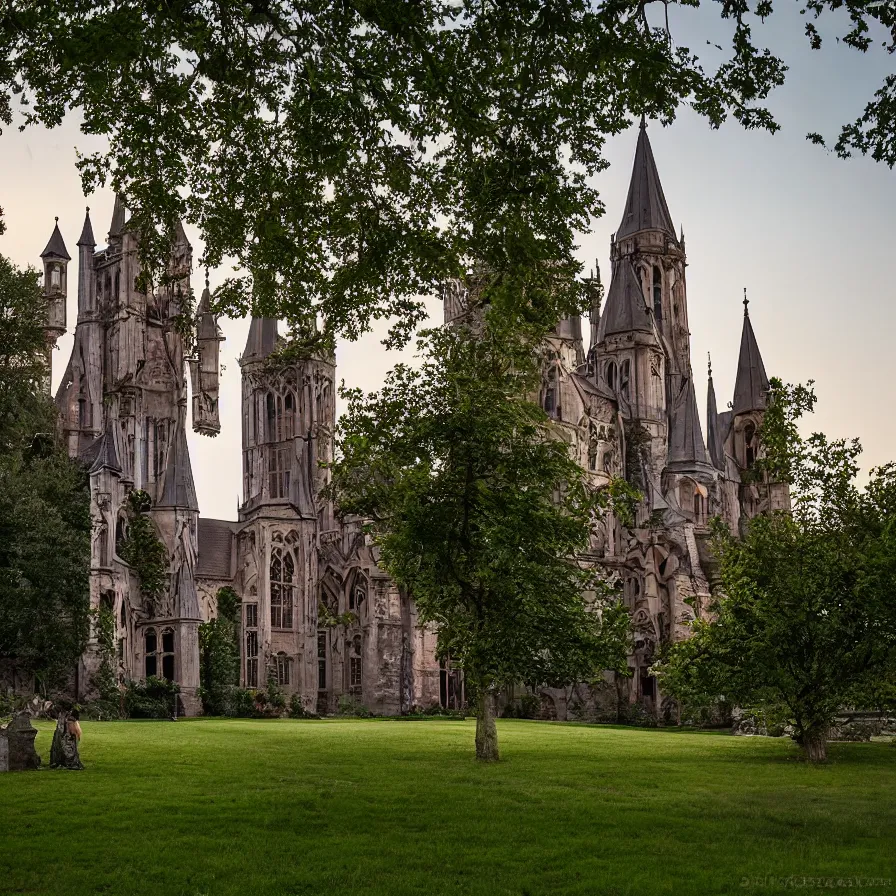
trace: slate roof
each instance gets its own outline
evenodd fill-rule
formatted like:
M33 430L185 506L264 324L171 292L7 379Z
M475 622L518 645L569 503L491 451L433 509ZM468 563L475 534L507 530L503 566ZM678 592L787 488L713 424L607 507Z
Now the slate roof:
M76 245L80 246L95 247L96 243L94 236L88 207L86 211L84 223L81 234Z
M640 283L629 261L624 259L615 266L605 308L601 316L598 331L598 342L602 341L609 335L638 331L652 333L654 329L650 311L645 300Z
M58 218L56 218L56 224L46 247L40 256L41 258L54 257L66 260L72 259L68 252L58 226Z
M644 230L661 230L676 240L675 230L664 195L647 132L645 120L642 120L637 145L628 195L622 221L615 235L616 240Z
M749 316L745 299L744 319L734 394L733 407L734 415L765 408L769 383Z
M241 364L265 359L275 350L278 336L277 331L277 320L264 317L257 317L253 316L250 325L249 332L245 348L240 360Z
M211 309L211 299L209 287L206 285L199 302L197 309L198 326L197 327L197 338L200 340L223 340L217 326L214 314Z
M689 377L683 387L672 412L669 436L669 446L667 466L685 470L708 465L709 461L707 455L697 408L693 377Z
M100 437L87 450L93 458L89 471L91 473L97 472L105 468L117 472L123 472L120 462L113 432L111 431L112 423L110 422Z
M163 490L156 506L184 508L195 511L199 510L186 437L184 413L176 426L176 433L174 445L169 455L169 461L166 466Z
M234 522L214 519L200 518L198 524L198 557L196 567L196 576L215 579L230 579L232 575L232 561L235 544L234 534L239 530L239 524Z
M112 218L108 235L110 240L121 235L125 228L126 211L123 198L120 194L116 194Z

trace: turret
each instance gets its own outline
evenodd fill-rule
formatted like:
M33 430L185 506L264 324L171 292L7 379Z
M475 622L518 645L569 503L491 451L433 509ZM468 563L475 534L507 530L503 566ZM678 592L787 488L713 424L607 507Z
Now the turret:
M77 244L79 257L78 292L78 313L79 319L94 312L96 308L96 289L93 258L96 244L91 223L89 206L86 211L82 232Z
M41 255L44 269L44 295L47 305L45 329L47 341L48 365L47 375L49 379L51 353L59 337L66 332L67 266L71 259L59 229L57 216L55 226L47 246Z
M225 340L217 324L217 315L212 311L208 277L197 309L196 326L196 335L197 357L189 360L192 390L193 430L206 435L215 436L220 432L219 401L219 361L220 343Z

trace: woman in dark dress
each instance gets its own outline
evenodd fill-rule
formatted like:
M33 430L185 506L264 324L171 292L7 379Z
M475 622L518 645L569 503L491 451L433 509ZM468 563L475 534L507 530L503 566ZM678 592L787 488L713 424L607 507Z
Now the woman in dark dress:
M79 712L75 709L68 711L63 711L59 714L50 752L50 767L80 770L84 768L80 760L78 747L82 732L79 722Z

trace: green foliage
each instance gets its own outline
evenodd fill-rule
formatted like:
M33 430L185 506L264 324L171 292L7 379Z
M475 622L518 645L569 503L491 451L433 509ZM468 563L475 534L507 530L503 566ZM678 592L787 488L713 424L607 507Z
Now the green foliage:
M326 627L347 626L357 622L358 618L354 612L349 611L339 614L334 614L323 601L319 601L318 606L318 625Z
M286 708L287 703L285 695L282 689L279 685L274 675L269 675L265 692L264 693L266 699L265 702L271 713L278 715Z
M533 344L503 326L490 312L475 329L458 326L425 333L420 345L423 363L419 371L400 365L389 375L381 392L365 396L357 390L344 392L349 407L340 422L338 445L341 456L333 467L333 490L341 511L368 519L385 570L413 596L422 622L437 626L440 652L463 670L468 690L482 694L519 680L549 682L588 678L598 669L625 666L625 611L612 606L604 582L575 559L588 546L593 514L605 511L610 496L593 493L564 441L555 436L542 409L522 396L533 393L537 380Z
M337 714L341 716L349 716L359 718L371 718L375 715L369 710L358 699L346 694L344 694L339 697L337 704Z
M502 712L502 716L506 718L531 719L535 719L539 717L541 710L541 698L536 694L523 694L514 702L507 704Z
M592 177L606 167L603 143L642 114L669 123L683 103L717 128L730 114L746 128L779 129L764 101L785 78L786 64L755 38L773 12L769 0L726 1L718 10L732 25L726 47L714 29L703 59L668 32L668 4L623 0L611 3L472 2L314 4L296 0L157 3L153 0L58 0L12 12L0 22L4 51L0 74L0 121L57 126L68 110L78 110L85 133L105 135L108 147L80 159L85 195L109 179L127 197L148 263L161 272L180 216L198 225L206 249L202 264L217 267L232 256L238 271L215 295L220 308L243 317L251 305L258 313L300 321L322 317L331 331L354 338L378 318L396 318L395 338L407 338L425 316L420 296L434 293L446 276L459 275L475 257L514 282L504 297L554 319L583 300L580 288L555 293L542 285L547 264L575 273L574 243L602 208ZM896 161L893 108L896 79L888 79L860 119L840 135L837 151L861 150L891 165ZM892 3L857 0L849 3L843 44L866 51L872 36L896 41ZM843 6L841 0L795 0L811 19ZM695 15L696 0L671 2L680 16ZM816 26L807 22L810 46L821 46Z
M128 513L129 521L126 538L119 550L120 556L134 571L138 577L142 595L149 601L154 601L164 590L167 579L168 559L166 550L157 533L155 525L149 513L152 503L148 494L142 490L134 490L128 496Z
M772 409L761 428L765 473L785 475L792 486L793 514L777 513L752 519L743 540L736 539L717 519L713 525L713 550L719 559L723 591L714 604L712 621L696 621L691 639L673 646L657 668L664 689L693 704L720 698L787 721L812 760L824 759L826 734L837 712L847 705L890 706L896 677L896 543L896 464L874 470L864 490L855 484L860 447L856 441L830 441L818 432L803 440L795 427L800 415L815 404L811 391L772 380Z
M228 585L219 589L216 596L217 608L217 618L199 625L200 671L200 695L206 715L228 715L241 714L245 702L242 696L234 693L234 689L238 690L240 670L240 615L241 601L238 594Z
M119 696L119 691L114 668L115 654L114 627L114 615L111 608L104 605L97 610L92 612L94 623L100 661L97 672L94 676L93 684L99 695L100 700L106 703L117 704Z
M319 717L316 713L306 710L303 705L301 697L295 693L291 695L289 703L289 717L293 719L318 719Z
M134 718L167 719L175 715L176 702L180 689L178 684L158 677L151 676L142 681L129 681L125 682L124 704L127 717Z
M33 270L21 271L0 255L0 659L13 665L22 675L35 674L43 690L64 686L85 646L89 632L90 500L87 478L82 468L70 460L55 436L55 409L44 393L46 377L46 343L42 326L47 310L38 286L38 275Z

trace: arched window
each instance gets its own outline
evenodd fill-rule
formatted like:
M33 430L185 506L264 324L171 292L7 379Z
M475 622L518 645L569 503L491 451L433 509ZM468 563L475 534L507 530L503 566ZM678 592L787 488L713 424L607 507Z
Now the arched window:
M172 628L167 628L162 631L161 640L161 667L162 677L170 681L175 681L174 632Z
M62 269L60 265L56 264L52 264L50 267L50 284L52 287L59 288L61 287L61 277Z
M612 452L605 452L603 456L603 470L610 473L612 465Z
M107 524L103 523L99 528L98 533L98 563L101 568L105 568L109 566L109 532Z
M327 648L328 636L326 630L319 630L317 640L318 668L318 691L324 691L327 689Z
M120 609L120 625L122 628L126 628L127 618L127 604L126 599L122 598Z
M360 691L362 684L363 667L362 658L362 639L360 634L355 636L347 647L349 656L349 689L356 692Z
M653 280L653 304L655 319L659 325L662 321L662 274L659 266L654 266L652 270Z
M276 676L277 682L280 686L288 686L291 682L291 658L281 651L276 654L275 661Z
M606 366L605 373L606 382L610 389L615 391L617 383L617 367L615 361L609 361Z
M755 462L756 456L756 427L752 422L748 422L744 428L745 464L745 468L751 468Z
M544 396L543 407L546 414L551 417L556 416L558 412L557 393L556 369L551 367L547 375L547 383L545 387Z
M356 586L349 592L349 609L351 610L360 611L366 598L366 589L362 586Z
M295 437L296 396L292 388L287 386L284 391L270 390L265 397L266 436L268 442L280 442Z
M157 676L158 668L157 647L158 649L157 635L155 629L151 628L145 631L144 636L145 674L145 678Z
M695 492L694 499L694 514L696 523L701 524L704 519L704 498L699 492Z
M628 399L630 395L630 384L631 362L628 358L621 362L619 377L619 390L620 394L623 398Z
M270 574L271 623L273 629L293 629L293 610L296 585L295 580L295 562L291 552L280 547L272 547Z
M291 478L291 470L289 466L289 452L287 448L279 447L268 447L267 451L268 473L268 490L270 499L285 499L289 497Z

